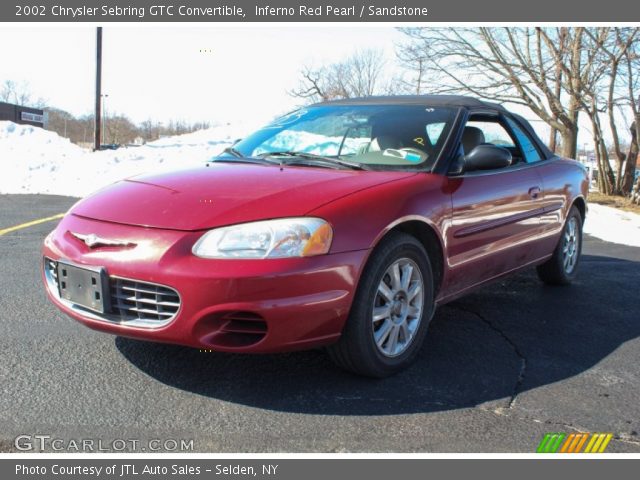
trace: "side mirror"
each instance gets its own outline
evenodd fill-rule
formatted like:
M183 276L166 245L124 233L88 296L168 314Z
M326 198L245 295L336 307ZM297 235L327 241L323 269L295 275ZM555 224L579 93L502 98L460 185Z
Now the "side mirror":
M464 160L464 171L500 169L511 165L512 161L512 154L508 149L494 145L487 145L486 144L476 146L472 151L465 155Z

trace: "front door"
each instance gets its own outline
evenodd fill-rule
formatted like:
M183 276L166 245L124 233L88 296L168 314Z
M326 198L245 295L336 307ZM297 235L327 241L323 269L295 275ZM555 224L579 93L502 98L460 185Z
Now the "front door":
M485 170L469 172L450 178L452 197L452 216L446 235L449 269L446 289L449 294L459 293L473 286L536 260L541 255L539 242L543 209L543 183L538 171L538 162L528 163L517 136L505 120L497 117L473 121L473 116L466 126L475 130L475 139L466 145L463 138L463 148L470 151L477 144L488 143L504 147L512 151L513 161L511 166L494 170Z

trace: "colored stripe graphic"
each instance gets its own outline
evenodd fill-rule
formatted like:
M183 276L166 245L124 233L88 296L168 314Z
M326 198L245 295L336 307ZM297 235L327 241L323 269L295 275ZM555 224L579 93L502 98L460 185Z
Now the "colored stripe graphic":
M582 436L582 437L578 444L573 451L569 452L572 453L579 453L581 450L583 446L589 437L589 434L585 433L580 435Z
M603 453L606 449L613 437L613 433L572 433L568 435L564 433L553 432L545 434L536 451L538 453L580 453L586 443L586 447L582 453Z
M600 445L601 439L601 435L599 434L593 434L593 435L584 453L595 453Z
M559 453L568 453L572 452L579 439L578 435L574 433L570 434L569 434L561 449Z
M606 438L605 439L601 445L600 449L598 453L603 453L611 440L613 436L613 434L609 433L610 434L606 434Z
M584 452L585 453L603 453L612 438L613 434L601 433L595 433L592 437Z
M564 433L547 433L543 438L536 451L538 453L555 453L558 449L562 442L567 435Z

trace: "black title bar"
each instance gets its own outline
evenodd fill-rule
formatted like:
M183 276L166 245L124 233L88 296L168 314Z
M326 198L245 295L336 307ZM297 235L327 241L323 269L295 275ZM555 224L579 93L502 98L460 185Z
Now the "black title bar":
M373 0L369 1L319 0L225 0L213 2L209 0L107 0L101 1L79 0L3 0L0 4L0 21L5 22L246 22L417 22L428 23L451 22L603 22L622 22L627 23L640 21L640 10L635 2L627 0L610 0L604 1L583 0L579 2L551 0L519 1L509 0L462 0L455 2L443 0Z
M629 478L637 473L639 459L614 460L610 459L513 459L375 459L274 459L256 460L232 459L175 459L157 458L137 459L129 458L71 459L67 458L35 460L15 458L9 459L0 459L0 473L2 478L7 480L28 479L69 479L138 480L175 478L197 480L253 478L264 480L325 480L329 478L366 478L370 480L437 478L469 479L486 477L495 478L518 478L524 480L537 480L543 478L579 478L583 480L600 479L604 477L619 478Z

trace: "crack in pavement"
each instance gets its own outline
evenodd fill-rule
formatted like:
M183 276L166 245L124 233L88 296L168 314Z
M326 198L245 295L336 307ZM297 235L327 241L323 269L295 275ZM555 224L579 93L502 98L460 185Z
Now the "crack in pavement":
M629 437L633 436L631 434L623 433L618 433L612 438L615 440L625 443L631 444L636 446L640 446L640 440L636 440Z
M527 358L521 351L515 342L498 327L481 314L464 306L456 305L449 305L449 307L457 309L460 311L474 315L478 318L493 331L497 334L508 344L519 359L520 359L521 365L517 380L512 391L508 404L506 408L501 407L494 409L478 408L481 410L499 417L512 418L519 420L529 421L562 427L566 429L581 433L587 433L590 431L583 428L564 421L558 421L550 419L542 420L526 415L504 415L503 410L512 410L516 403L516 399L519 394L526 375L527 363ZM640 446L640 440L635 439L633 433L619 432L613 435L613 440L629 444L636 446Z
M526 374L527 364L527 360L524 354L520 350L515 342L510 338L499 328L481 314L465 307L458 305L449 305L450 308L454 308L473 315L477 317L492 330L496 333L508 344L519 359L521 364L517 379L511 394L507 405L507 409L512 409L515 405L517 396L518 396Z

